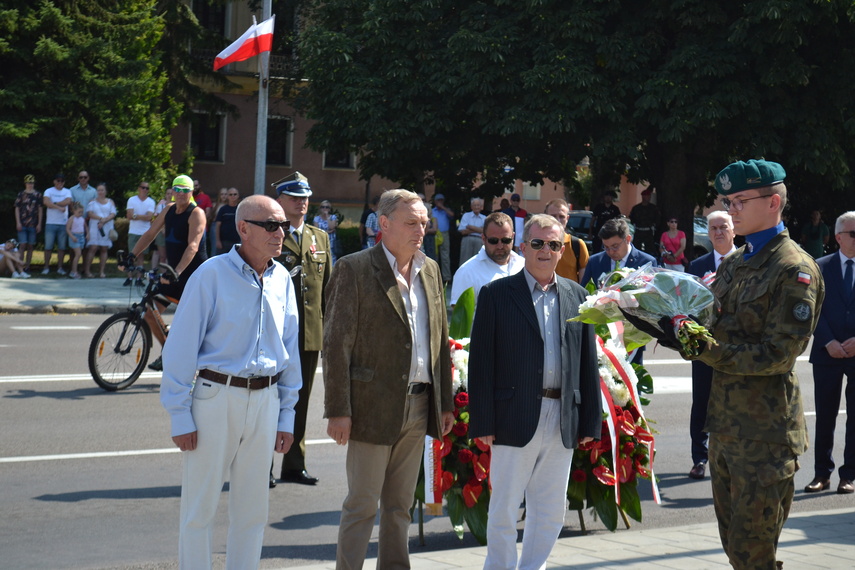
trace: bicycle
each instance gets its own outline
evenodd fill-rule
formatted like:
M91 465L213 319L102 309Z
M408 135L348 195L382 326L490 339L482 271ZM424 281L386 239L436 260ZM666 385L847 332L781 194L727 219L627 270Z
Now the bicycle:
M164 337L168 332L168 327L156 306L155 300L166 304L177 301L161 296L158 291L161 278L177 281L177 275L171 267L162 263L156 270L148 272L142 267L129 267L129 273L137 276L147 275L148 281L140 301L131 305L127 310L112 315L99 326L90 344L88 355L88 364L90 372L95 382L106 391L116 391L126 389L138 379L147 364L152 345L152 330L144 318L147 311L151 312ZM120 260L123 253L119 252Z

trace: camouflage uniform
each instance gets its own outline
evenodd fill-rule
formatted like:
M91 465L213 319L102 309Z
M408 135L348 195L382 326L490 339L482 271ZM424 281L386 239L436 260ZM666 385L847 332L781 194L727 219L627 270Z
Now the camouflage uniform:
M794 369L796 359L804 350L816 325L824 296L824 283L815 261L796 245L784 229L749 260L744 259L745 247L726 258L719 268L713 289L721 310L712 328L718 345L710 345L698 358L714 369L705 430L710 433L709 454L714 503L723 547L733 568L776 569L776 546L793 498L794 488L793 476L798 468L798 456L807 449L808 439L799 384Z

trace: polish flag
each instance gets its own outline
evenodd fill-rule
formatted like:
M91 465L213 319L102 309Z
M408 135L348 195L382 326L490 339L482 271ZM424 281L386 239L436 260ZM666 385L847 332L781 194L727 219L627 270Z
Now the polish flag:
M263 52L271 50L272 46L275 14L271 18L259 24L255 23L239 38L216 56L213 67L215 71L228 64L246 60Z

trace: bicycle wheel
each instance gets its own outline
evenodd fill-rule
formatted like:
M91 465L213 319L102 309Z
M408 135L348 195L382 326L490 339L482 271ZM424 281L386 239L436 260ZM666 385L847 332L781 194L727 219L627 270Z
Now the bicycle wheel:
M88 359L90 373L97 384L107 391L115 391L127 388L135 382L147 364L152 342L150 327L141 317L130 310L111 316L98 328L90 345Z

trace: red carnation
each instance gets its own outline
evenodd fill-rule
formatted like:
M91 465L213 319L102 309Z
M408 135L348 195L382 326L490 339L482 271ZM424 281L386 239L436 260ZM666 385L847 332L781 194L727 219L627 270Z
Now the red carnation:
M581 469L576 469L571 472L571 477L574 482L581 483L586 481L587 475L585 471Z
M453 426L452 431L456 436L461 437L465 436L468 432L468 424L461 421L457 421Z
M631 441L627 441L622 444L621 450L624 455L628 457L632 455L635 449L635 444Z
M472 461L474 455L472 451L465 448L458 451L458 460L463 463L467 463Z
M467 392L460 391L455 397L454 400L456 407L461 408L467 406L469 403L469 397Z

